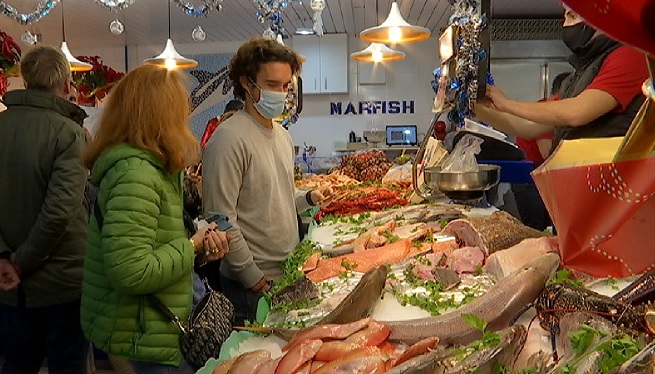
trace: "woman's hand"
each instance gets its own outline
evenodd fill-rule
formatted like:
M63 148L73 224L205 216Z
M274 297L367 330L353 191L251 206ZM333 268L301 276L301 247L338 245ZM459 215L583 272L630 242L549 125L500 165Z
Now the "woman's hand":
M207 234L204 240L204 261L208 262L217 260L223 258L225 254L229 252L229 241L232 239L228 232L223 231L219 231L215 229L210 229Z
M212 223L204 228L197 231L190 239L194 246L195 251L196 255L198 253L203 252L205 245L205 239L211 230L215 230L217 226L217 223Z

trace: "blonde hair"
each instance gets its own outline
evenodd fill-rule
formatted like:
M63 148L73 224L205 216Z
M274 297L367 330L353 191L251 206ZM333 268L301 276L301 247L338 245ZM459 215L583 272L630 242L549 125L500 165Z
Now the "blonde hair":
M169 172L177 172L195 163L199 158L199 143L190 130L188 124L190 110L189 99L183 76L180 72L152 65L143 65L130 72L112 89L102 115L95 139L87 149L84 160L89 169L103 151L121 143L127 143L135 147L150 151L164 163Z
M62 91L65 87L67 79L71 78L70 66L64 54L58 49L52 46L38 45L26 53L21 60L20 65L20 71L27 89L32 89L53 92Z

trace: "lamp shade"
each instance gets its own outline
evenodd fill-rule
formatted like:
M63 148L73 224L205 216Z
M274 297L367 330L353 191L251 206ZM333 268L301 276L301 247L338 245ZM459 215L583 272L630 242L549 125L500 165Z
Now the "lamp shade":
M426 28L409 24L402 16L396 2L392 2L390 13L387 18L381 25L363 30L360 34L360 38L365 41L380 43L407 43L425 40L431 36L430 30Z
M368 47L361 51L357 52L351 53L350 57L355 60L360 61L369 62L373 62L392 61L404 59L406 55L405 53L391 49L384 44L378 43L371 43Z
M60 48L69 63L71 71L88 71L92 70L93 66L89 63L83 62L74 57L70 51L65 41L63 41Z
M155 57L144 60L144 64L150 64L165 67L170 70L173 69L186 69L196 67L198 64L198 62L192 59L185 58L176 51L172 41L170 38L168 38L166 44L164 51L159 55Z

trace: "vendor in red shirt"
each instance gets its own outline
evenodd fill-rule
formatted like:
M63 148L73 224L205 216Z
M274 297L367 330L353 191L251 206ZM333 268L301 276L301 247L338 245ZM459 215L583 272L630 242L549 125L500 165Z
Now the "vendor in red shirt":
M204 148L206 144L209 140L211 136L220 124L230 117L238 111L243 109L244 105L242 101L238 100L231 100L226 106L223 113L220 117L216 117L209 120L207 124L203 135L201 141L201 147Z
M519 137L516 138L516 144L526 155L525 160L533 162L535 169L542 164L548 156L552 146L553 132L550 132L532 139L527 139ZM559 91L563 82L571 73L567 72L556 76L553 80L549 97L539 100L539 102L556 99Z
M649 77L645 57L634 49L622 45L588 25L575 12L565 8L562 37L564 42L573 52L570 61L575 70L563 83L556 100L541 102L522 102L507 98L501 90L493 86L488 86L487 95L493 103L488 106L476 105L475 111L478 119L495 127L504 132L525 138L532 139L555 131L551 153L561 140L587 138L624 136L645 98L641 91L641 84Z

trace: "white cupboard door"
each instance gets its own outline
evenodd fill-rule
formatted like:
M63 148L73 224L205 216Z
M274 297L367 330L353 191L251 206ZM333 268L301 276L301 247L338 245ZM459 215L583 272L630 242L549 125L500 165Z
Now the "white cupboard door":
M334 34L332 35L325 35L320 38L320 46L321 62L320 66L321 74L321 92L326 93L348 93L348 61L347 34Z
M298 53L302 55L306 58L306 61L302 64L301 75L303 82L303 94L312 94L321 93L321 58L319 37L313 36L297 36L293 38L293 49Z

